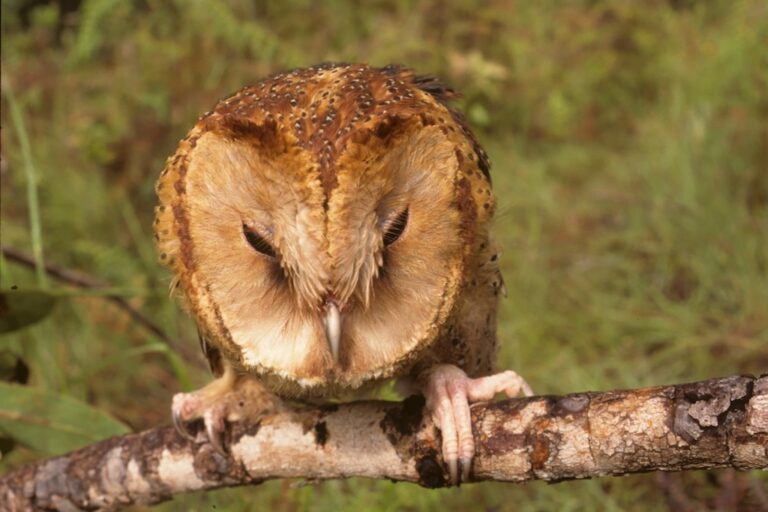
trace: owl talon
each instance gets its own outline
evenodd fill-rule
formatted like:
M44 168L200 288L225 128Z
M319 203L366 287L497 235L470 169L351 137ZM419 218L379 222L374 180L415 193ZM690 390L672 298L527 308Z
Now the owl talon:
M279 404L275 397L267 392L258 380L242 376L236 376L231 367L227 366L222 376L201 389L188 393L179 393L174 395L172 403L172 418L174 426L181 436L192 441L203 442L207 440L215 451L222 455L227 455L226 438L226 424L247 419L251 421L257 419L270 410L274 410ZM204 424L202 433L191 424L199 420Z
M494 375L472 379L468 377L464 371L454 365L439 365L432 368L427 375L425 390L426 404L441 432L443 457L448 467L450 482L453 486L469 481L475 449L469 404L471 402L491 400L497 392L504 392L510 397L516 396L522 391L527 397L533 393L529 385L515 372L507 371Z
M212 410L206 411L204 418L205 427L208 440L213 448L221 455L226 455L227 451L224 446L223 440L224 428L224 419L220 412L215 408Z
M183 418L181 403L183 402L183 394L178 394L174 396L172 408L172 422L175 430L184 438L193 442L196 438L193 431L190 429L188 421Z
M226 408L218 404L208 405L206 401L202 400L200 394L196 393L180 393L174 396L172 408L172 418L174 427L181 436L191 441L198 441L198 434L193 426L198 420L202 420L205 432L205 436L215 450L222 455L226 455L226 450L223 443L225 424Z
M461 468L461 478L460 482L465 482L469 481L472 462L472 457L465 457L458 460Z
M458 459L452 458L446 461L448 467L450 480L452 484L457 486L460 485L458 467Z
M182 421L178 415L174 413L172 416L173 420L173 425L176 431L184 438L191 441L195 441L195 437L188 428L186 423Z

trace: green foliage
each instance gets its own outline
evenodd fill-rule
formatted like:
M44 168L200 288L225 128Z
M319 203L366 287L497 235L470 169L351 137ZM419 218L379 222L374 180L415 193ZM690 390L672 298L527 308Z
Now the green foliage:
M0 292L0 334L14 331L35 323L43 319L51 313L56 303L56 297L45 292L24 290L20 291Z
M364 61L377 65L398 62L440 77L465 94L459 102L491 156L500 212L495 231L506 250L502 259L509 297L500 304L501 365L520 371L540 394L670 383L736 373L763 373L768 367L768 56L768 11L760 0L610 2L599 0L521 2L468 0L331 1L86 0L77 11L63 12L57 3L36 8L22 16L22 1L2 1L3 75L1 196L2 242L105 279L175 338L195 347L195 327L168 297L169 275L155 262L151 231L154 180L185 130L220 98L275 71L330 60ZM44 321L0 338L0 348L22 358L31 371L30 389L13 387L1 400L27 392L55 394L90 404L138 429L168 422L169 397L180 388L203 384L209 377L200 365L183 372L175 353L100 296L77 294L62 301ZM660 509L667 503L653 475L546 486L485 484L432 492L409 485L353 480L292 489L284 482L183 497L160 510L251 510L254 503L280 510L638 510ZM36 274L0 258L0 287L40 288ZM689 474L683 482L702 503L719 492L717 475ZM17 446L0 464L13 465L40 455L39 451ZM744 486L764 484L757 475L747 475ZM62 293L62 285L49 279L50 293ZM73 428L87 428L86 421L72 419Z
M15 440L43 453L50 454L60 454L92 443L110 436L124 434L130 431L126 426L102 412L68 396L17 385L0 382L0 431L12 436Z

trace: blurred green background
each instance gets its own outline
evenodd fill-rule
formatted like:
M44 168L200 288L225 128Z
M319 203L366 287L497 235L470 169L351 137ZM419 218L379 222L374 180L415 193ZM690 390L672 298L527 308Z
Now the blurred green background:
M169 274L156 262L151 233L154 181L178 142L200 114L231 93L276 71L332 60L405 65L438 76L464 93L459 103L491 157L500 213L494 229L504 245L503 268L509 295L502 303L500 366L518 369L540 394L665 384L768 369L768 4L762 0L609 2L605 1L371 1L64 0L56 2L2 0L2 245L109 284L107 291L74 287L5 258L1 263L0 287L13 306L41 316L52 310L41 322L0 337L0 380L28 381L28 387L3 385L0 410L35 403L28 414L51 415L62 428L49 432L0 420L1 470L111 433L168 424L171 394L207 382L192 322L168 297ZM557 484L481 484L431 492L412 485L354 479L304 486L289 481L180 497L158 510L434 510L767 510L766 477L722 471L671 475L647 475ZM129 316L118 300L142 312L167 334L159 336Z

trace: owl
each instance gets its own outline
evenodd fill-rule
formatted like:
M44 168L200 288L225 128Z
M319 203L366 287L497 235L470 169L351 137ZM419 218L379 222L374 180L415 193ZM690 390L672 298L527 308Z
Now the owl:
M436 80L397 66L376 68L365 65L324 64L272 76L229 97L201 117L168 160L158 180L155 235L160 258L175 274L175 285L199 328L201 345L216 378L202 389L174 396L171 416L182 434L189 435L189 422L202 418L208 440L220 451L223 425L255 414L269 397L320 401L356 393L394 378L425 396L428 410L442 434L442 453L453 484L469 478L474 450L469 404L505 392L509 397L532 391L514 371L492 374L496 344L497 297L503 292L498 246L488 237L495 206L487 156L458 112L448 104L456 93Z

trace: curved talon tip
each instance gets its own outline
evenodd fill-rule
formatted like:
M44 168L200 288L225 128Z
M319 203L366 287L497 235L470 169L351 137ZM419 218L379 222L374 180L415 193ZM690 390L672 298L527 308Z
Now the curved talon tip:
M215 425L213 421L205 421L205 424L207 436L211 445L215 451L224 456L227 454L223 446L221 432L215 428Z
M182 419L178 411L172 409L172 422L175 429L182 437L188 440L193 441L195 440L195 436L191 433L187 426L186 422Z
M216 452L220 455L225 456L227 455L227 451L224 447L224 435L223 422L220 423L210 417L205 417L205 432L208 436L208 441Z
M461 458L459 462L460 462L461 472L461 483L465 483L469 481L472 462L472 458Z
M527 382L523 381L522 389L523 391L524 396L529 397L530 397L534 396L534 392L530 386Z
M451 485L460 485L459 479L458 470L458 459L452 459L447 461L449 472L450 481Z

